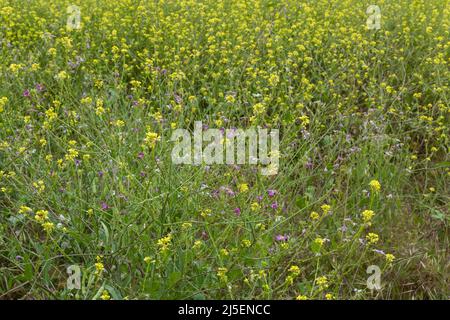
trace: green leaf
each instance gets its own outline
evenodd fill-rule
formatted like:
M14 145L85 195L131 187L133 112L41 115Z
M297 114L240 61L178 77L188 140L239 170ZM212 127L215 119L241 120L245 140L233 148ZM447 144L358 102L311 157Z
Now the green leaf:
M305 197L300 196L296 198L296 204L299 209L304 209L307 205L308 201L307 201L306 197Z
M172 271L174 272L171 272L168 278L168 284L169 288L174 286L181 278L181 272L176 271Z
M315 253L319 253L321 249L321 245L320 244L313 241L314 242L312 242L310 247L312 252Z

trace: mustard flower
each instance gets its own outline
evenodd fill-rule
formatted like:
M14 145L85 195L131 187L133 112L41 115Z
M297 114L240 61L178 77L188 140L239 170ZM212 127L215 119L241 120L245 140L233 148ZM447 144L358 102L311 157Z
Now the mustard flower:
M395 256L392 254L386 254L385 257L387 263L390 264L395 260Z
M228 271L228 269L224 267L219 267L217 271L217 275L220 281L225 282L229 281L228 280L228 278L226 274Z
M295 275L295 277L299 275L301 271L299 267L297 265L293 265L288 269L288 273L289 271L294 277Z
M370 222L375 214L374 211L370 210L365 210L361 213L363 220L363 222L366 223L370 223Z
M152 257L147 256L145 257L143 258L145 259L143 259L146 264L154 263L156 261L153 259L150 258Z
M323 212L323 214L326 214L330 212L331 210L331 206L327 204L323 204L321 207L321 208Z
M379 181L377 180L371 180L369 184L369 185L373 191L377 192L381 190L381 185Z
M248 191L249 189L248 184L246 183L242 183L237 186L239 191L239 192L244 193Z
M321 217L320 216L317 212L313 211L312 213L311 211L310 218L313 220L317 220Z
M160 141L160 135L155 132L150 131L146 133L146 135L144 139L145 144L151 148L154 148L156 144L156 142Z
M326 300L334 300L334 298L333 294L329 293L328 292L325 296Z
M316 284L322 289L327 288L328 286L328 280L326 276L321 276L317 278L316 279Z
M102 294L100 298L103 300L110 300L111 298L109 292L107 290L103 290Z
M367 240L369 244L376 244L378 242L379 238L379 236L377 234L373 233L368 233L366 236L366 240Z
M172 234L169 233L169 234L164 237L160 238L157 242L157 246L158 246L161 252L165 252L168 251L172 243L171 244L172 238Z

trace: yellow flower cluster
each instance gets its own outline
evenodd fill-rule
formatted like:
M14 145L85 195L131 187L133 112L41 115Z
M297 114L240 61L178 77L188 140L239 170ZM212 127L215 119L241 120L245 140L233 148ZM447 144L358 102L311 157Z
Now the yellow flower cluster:
M379 236L377 234L373 233L369 233L366 235L366 239L369 245L370 244L376 244L379 240Z
M49 220L49 212L46 210L37 210L35 214L35 220L41 225L45 232L46 231L49 235L54 229L54 223ZM29 212L33 211L30 208L26 207L20 207L22 208L18 211L21 212Z
M362 219L363 217L363 222L370 225L372 219L375 214L373 210L365 210L361 213Z
M105 269L103 262L103 257L101 256L96 256L96 263L94 264L95 268L95 274L101 276L103 272Z
M377 192L381 190L381 185L379 181L377 180L371 180L369 184L369 185L373 191Z
M219 267L217 271L217 275L220 281L224 282L224 283L228 282L228 278L227 275L228 269L224 267Z
M4 111L4 108L8 101L8 98L6 97L1 97L0 100L0 113Z
M164 237L160 238L157 242L157 246L159 247L160 252L164 253L168 251L169 250L172 243L172 234L169 233L169 234Z
M145 145L151 148L152 149L155 147L157 142L160 141L160 136L158 133L150 131L148 131L145 136L144 141Z

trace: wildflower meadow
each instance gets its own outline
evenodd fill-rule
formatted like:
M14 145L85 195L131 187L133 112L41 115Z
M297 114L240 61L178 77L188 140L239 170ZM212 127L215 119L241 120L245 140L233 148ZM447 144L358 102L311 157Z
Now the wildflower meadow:
M171 299L271 299L275 300L396 299L450 299L449 196L450 1L444 0L117 0L0 0L0 299L96 299L100 300Z

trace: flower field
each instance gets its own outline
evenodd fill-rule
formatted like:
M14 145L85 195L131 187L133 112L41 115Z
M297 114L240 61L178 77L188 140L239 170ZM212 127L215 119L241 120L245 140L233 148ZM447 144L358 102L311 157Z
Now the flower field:
M306 0L115 0L0 0L0 299L301 299L446 299L450 298L449 127L450 104L450 2L445 0L316 1ZM227 130L262 128L279 133L279 149L269 153L280 160L265 175L263 163L174 163L172 134L179 128L193 134L200 120L203 132L217 128L224 146L228 140Z

